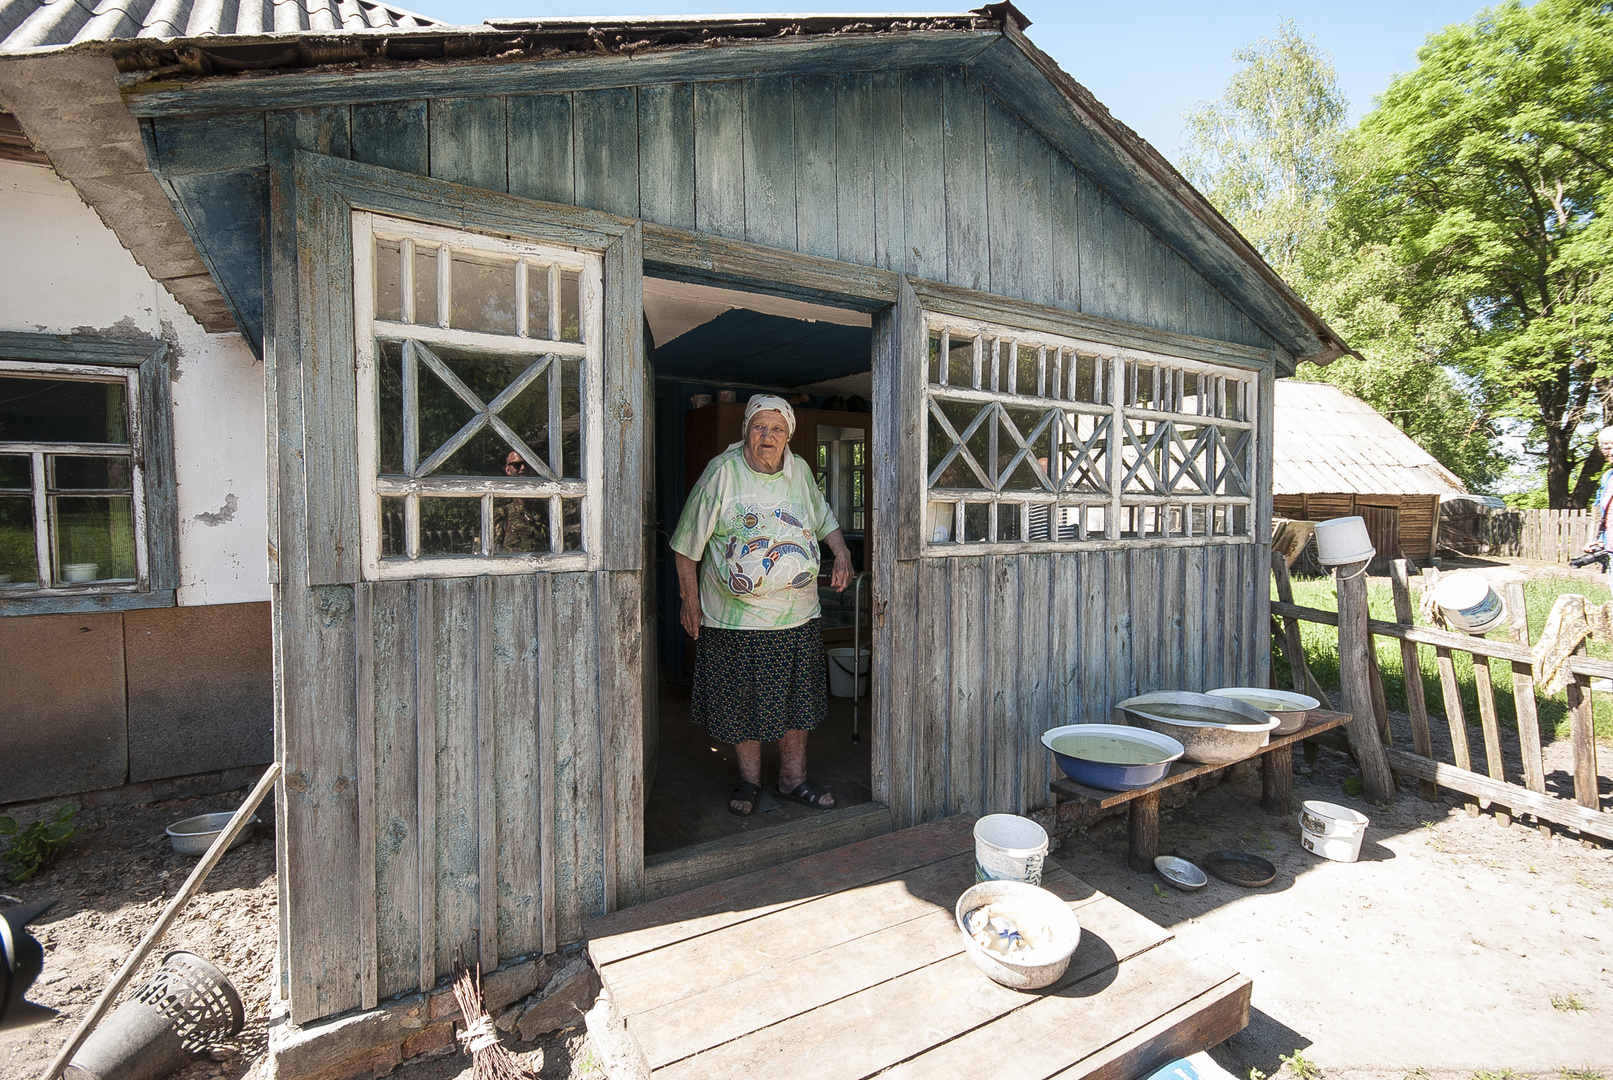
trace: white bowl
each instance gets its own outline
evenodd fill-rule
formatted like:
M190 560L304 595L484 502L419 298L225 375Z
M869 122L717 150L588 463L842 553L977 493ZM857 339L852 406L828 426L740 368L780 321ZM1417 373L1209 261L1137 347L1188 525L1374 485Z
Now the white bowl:
M97 580L99 567L97 563L69 563L62 566L62 577L65 582L74 583L83 583Z
M1021 882L1003 881L986 881L971 887L960 896L955 906L955 922L963 939L966 952L975 966L995 982L1015 990L1033 990L1050 985L1063 976L1080 939L1080 928L1077 918L1064 901L1048 890ZM1052 932L1053 940L1034 949L1028 957L1033 963L1020 962L982 948L965 929L964 915L988 903L1002 907L1011 916L1021 913L1024 922L1045 923Z
M194 816L181 820L167 827L166 832L177 854L201 856L208 851L219 834L223 832L234 815L232 811ZM230 850L245 842L251 835L259 820L255 815L250 817L230 847Z
M1320 708L1321 701L1308 695L1286 691L1253 687L1227 687L1207 691L1210 696L1230 698L1241 701L1278 719L1280 724L1271 733L1275 735L1289 734L1302 728L1309 711Z

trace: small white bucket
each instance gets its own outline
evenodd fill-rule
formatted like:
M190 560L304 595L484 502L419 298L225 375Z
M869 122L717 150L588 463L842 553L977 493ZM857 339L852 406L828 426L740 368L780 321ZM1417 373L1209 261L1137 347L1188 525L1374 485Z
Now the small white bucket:
M1480 574L1467 571L1453 573L1440 578L1434 589L1434 601L1440 608L1447 622L1458 631L1481 636L1503 622L1506 613L1502 601Z
M870 660L870 649L862 649L858 654L856 664L857 683L854 691L853 674L853 649L848 647L826 649L830 688L832 696L847 698L866 694L868 689L868 675Z
M1315 523L1314 530L1318 553L1318 561L1325 566L1345 565L1368 560L1375 556L1376 551L1372 544L1363 518L1359 516L1347 516Z
M992 880L1020 881L1033 885L1040 885L1044 858L1049 848L1048 836L1042 827L1028 818L1009 814L993 814L980 818L973 829L976 845L975 875L977 883Z
M1301 841L1306 850L1333 861L1349 863L1357 860L1369 819L1351 808L1317 800L1304 801L1298 820L1301 826Z

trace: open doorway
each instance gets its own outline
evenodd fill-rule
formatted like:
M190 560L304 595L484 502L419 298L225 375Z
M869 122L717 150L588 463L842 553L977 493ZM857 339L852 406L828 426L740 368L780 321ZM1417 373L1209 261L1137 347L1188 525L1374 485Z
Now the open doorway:
M871 651L869 552L871 490L868 451L872 438L871 321L867 313L770 296L658 278L645 278L644 296L655 404L652 438L655 529L647 563L653 567L653 618L655 678L646 680L645 857L650 860L702 844L760 834L787 826L803 827L871 801L872 708L866 674L854 684L855 650ZM741 439L745 403L758 391L779 394L795 406L797 426L790 450L808 462L845 535L857 576L843 595L828 588L826 575L819 578L826 651L841 670L830 686L827 719L808 738L808 775L833 789L838 809L827 813L773 798L778 768L776 744L763 745L764 796L754 815L739 818L726 809L738 775L733 746L713 740L690 720L689 698L696 646L680 627L678 583L669 542L687 497L711 458Z

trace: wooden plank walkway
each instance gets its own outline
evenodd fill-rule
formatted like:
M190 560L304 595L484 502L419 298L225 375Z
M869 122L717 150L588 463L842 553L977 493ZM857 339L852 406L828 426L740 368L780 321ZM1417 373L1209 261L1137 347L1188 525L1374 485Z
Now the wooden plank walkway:
M658 1078L849 1080L877 1075L892 1077L1130 1078L1226 1039L1247 1024L1251 982L1235 971L1188 954L1167 931L1048 861L1043 883L1070 903L1082 927L1081 943L1063 980L1042 992L1020 993L992 984L966 957L952 914L956 897L973 883L973 817L959 816L874 838L613 913L587 924L589 949L615 1004Z

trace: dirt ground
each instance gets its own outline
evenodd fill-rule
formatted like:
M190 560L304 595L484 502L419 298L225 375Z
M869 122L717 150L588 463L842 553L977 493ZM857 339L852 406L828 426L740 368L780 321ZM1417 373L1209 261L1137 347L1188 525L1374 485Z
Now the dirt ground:
M1330 864L1301 849L1294 819L1268 817L1259 808L1259 777L1215 787L1161 816L1162 851L1196 859L1224 848L1260 853L1279 868L1275 884L1251 891L1215 881L1198 893L1176 893L1155 877L1126 870L1124 818L1061 836L1057 856L1076 874L1176 932L1179 938L1253 978L1252 1024L1214 1053L1235 1075L1305 1075L1308 1064L1329 1080L1404 1080L1613 1077L1613 851L1520 823L1504 828L1491 814L1469 817L1454 794L1428 804L1411 787L1388 809L1371 806L1343 789L1355 768L1345 755L1324 749L1314 766L1300 766L1295 798L1320 798L1353 806L1372 818L1361 862ZM0 1080L33 1080L188 873L194 860L173 855L161 830L179 817L234 807L240 794L79 813L83 830L59 865L26 884L0 886L1 904L56 895L62 902L34 928L47 951L45 972L31 999L65 1013L54 1023L0 1034ZM223 968L245 999L249 1025L233 1043L174 1074L181 1080L241 1080L261 1064L276 931L272 844L264 830L228 855L158 949L190 948ZM510 1044L527 1061L543 1055L542 1077L592 1080L601 1074L580 1026L536 1045ZM454 1052L400 1068L400 1080L470 1080L469 1059ZM1604 775L1613 748L1601 748ZM1548 772L1562 750L1548 750Z

